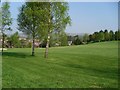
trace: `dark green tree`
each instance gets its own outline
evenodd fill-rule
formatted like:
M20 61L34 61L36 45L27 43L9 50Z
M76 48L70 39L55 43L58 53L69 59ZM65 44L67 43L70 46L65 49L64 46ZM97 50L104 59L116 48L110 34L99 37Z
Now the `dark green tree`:
M82 43L78 35L76 35L75 37L74 35L73 44L76 45L80 45Z
M92 36L93 36L93 38L94 42L98 42L99 40L99 33L98 32L94 32Z
M104 33L101 29L101 31L99 31L99 41L104 41L105 37L104 38Z
M110 39L109 34L107 28L104 32L105 41L109 41Z
M118 40L120 40L120 30L118 30Z
M93 41L92 34L90 34L89 37L89 42L92 42Z
M115 31L115 40L120 40L120 31L118 30L119 31Z
M111 41L114 40L114 36L115 38L114 33L112 30L111 31L110 29L109 36L109 37Z

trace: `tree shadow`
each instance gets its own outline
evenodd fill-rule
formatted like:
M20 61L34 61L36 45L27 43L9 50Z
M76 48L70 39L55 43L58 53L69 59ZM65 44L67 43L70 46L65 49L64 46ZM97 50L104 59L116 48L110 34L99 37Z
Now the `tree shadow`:
M5 56L12 57L21 58L32 57L32 56L23 52L3 52L2 54L3 58Z

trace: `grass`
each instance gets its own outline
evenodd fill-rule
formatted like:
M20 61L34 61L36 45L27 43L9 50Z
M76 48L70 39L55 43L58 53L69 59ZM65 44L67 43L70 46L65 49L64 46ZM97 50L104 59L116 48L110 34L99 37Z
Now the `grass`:
M49 51L49 58L47 59L44 58L44 49L38 48L36 48L36 52L34 57L30 55L31 49L27 48L9 49L3 53L3 60L2 64L3 70L3 78L2 76L3 84L3 88L54 88L110 88L117 88L118 86L118 43L114 41L112 42L106 42L90 44L86 45L74 46L58 47L50 48Z

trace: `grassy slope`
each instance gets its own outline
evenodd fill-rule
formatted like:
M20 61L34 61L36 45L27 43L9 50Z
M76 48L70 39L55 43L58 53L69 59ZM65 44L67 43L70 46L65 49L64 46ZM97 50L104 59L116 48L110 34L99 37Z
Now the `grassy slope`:
M66 47L50 48L49 56L48 60L43 58L44 54L44 49L36 49L36 56L34 57L30 56L30 53L31 49L10 49L4 53L3 58L3 87L33 87L41 87L45 88L50 87L48 88L56 87L60 87L58 88L65 87L70 87L68 88L75 87L86 88L86 87L90 88L90 87L94 88L101 87L117 87L117 68L118 64L117 57L118 57L117 42L104 42L102 43L97 43L86 45L76 46Z

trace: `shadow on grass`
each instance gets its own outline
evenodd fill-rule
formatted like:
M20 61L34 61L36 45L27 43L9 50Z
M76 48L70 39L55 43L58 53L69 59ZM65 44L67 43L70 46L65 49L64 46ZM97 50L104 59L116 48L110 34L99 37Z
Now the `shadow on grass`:
M2 56L6 56L19 58L20 58L33 57L32 55L24 53L25 52L4 52L3 51Z

